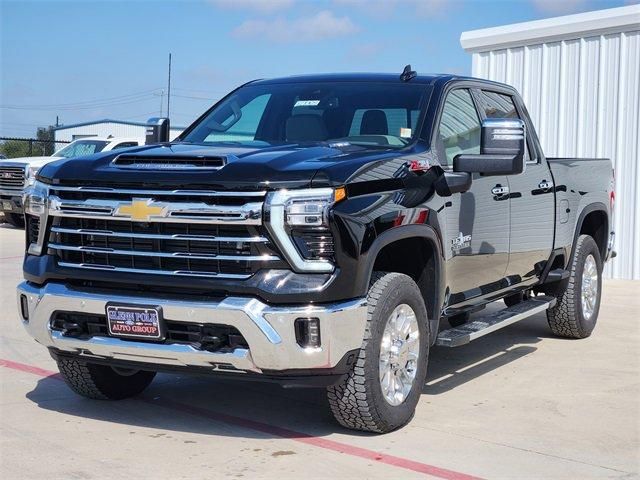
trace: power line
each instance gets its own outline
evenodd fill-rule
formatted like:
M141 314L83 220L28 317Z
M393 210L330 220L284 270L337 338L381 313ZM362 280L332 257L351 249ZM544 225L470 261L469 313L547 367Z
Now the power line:
M50 108L59 108L79 106L98 103L104 103L113 101L117 101L134 98L136 97L147 96L161 90L157 88L124 95L102 98L67 103L51 104L41 104L19 105L15 105L11 104L7 105L2 105L2 107L7 108L13 107L18 108Z
M57 107L43 107L21 106L16 106L0 105L0 108L14 110L52 111L67 111L84 110L125 105L153 100L155 99L155 95L149 94L138 98L134 98L124 101L111 102L88 105Z

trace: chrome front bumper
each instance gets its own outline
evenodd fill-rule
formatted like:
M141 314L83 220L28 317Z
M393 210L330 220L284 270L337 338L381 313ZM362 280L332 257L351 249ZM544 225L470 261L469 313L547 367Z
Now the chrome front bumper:
M255 298L230 297L218 302L187 301L123 294L116 295L79 291L57 283L50 283L41 288L23 281L18 287L18 311L22 313L21 296L25 296L29 319L21 318L28 333L44 346L84 357L93 358L169 366L204 367L214 370L258 373L298 369L332 369L350 351L360 348L364 333L367 311L365 298L332 304L276 307L267 305ZM51 330L50 323L54 311L104 314L107 302L161 306L164 318L186 322L223 324L236 327L245 338L249 348L238 348L228 353L222 353L203 351L186 344L167 344L132 341L100 336L82 339L65 336L61 332ZM314 317L320 319L321 348L302 348L296 342L294 320L301 317Z

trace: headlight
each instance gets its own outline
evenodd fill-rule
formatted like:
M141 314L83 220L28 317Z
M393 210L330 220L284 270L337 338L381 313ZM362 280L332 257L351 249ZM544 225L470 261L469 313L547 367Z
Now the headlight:
M269 213L269 219L267 225L274 239L289 262L296 271L303 272L332 272L334 268L333 263L325 258L308 259L303 257L294 243L291 234L291 229L296 228L328 226L328 215L329 209L335 202L344 198L344 189L318 188L319 189L283 190L272 192L268 195L266 203Z
M38 171L41 167L29 166L28 166L25 173L27 186L30 186L36 183L36 176Z
M38 216L46 214L48 189L47 185L35 181L32 185L25 189L23 197L23 204L25 213L31 215Z
M48 186L40 182L34 182L31 186L27 187L23 196L23 205L27 224L25 230L27 238L27 250L30 255L41 255L44 243L48 211Z

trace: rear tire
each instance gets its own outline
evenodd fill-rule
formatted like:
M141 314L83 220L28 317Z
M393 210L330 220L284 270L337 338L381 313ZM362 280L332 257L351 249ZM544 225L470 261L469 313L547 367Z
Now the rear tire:
M580 339L590 336L596 324L599 311L602 285L602 263L598 247L593 238L587 235L580 235L577 240L574 254L570 268L570 276L565 290L558 295L556 305L547 311L547 319L553 333L562 337Z
M119 400L132 397L140 393L147 388L155 376L156 372L133 370L115 370L108 366L93 364L70 358L59 358L57 362L60 373L67 384L73 391L86 398L104 400Z
M22 228L24 227L24 217L21 215L13 213L9 213L5 212L4 215L6 222L15 227Z
M426 309L420 290L412 279L406 275L397 273L374 272L367 297L368 313L363 342L353 370L338 384L327 389L328 401L334 416L341 425L350 429L380 433L390 432L407 424L413 416L425 382L429 349L429 326Z

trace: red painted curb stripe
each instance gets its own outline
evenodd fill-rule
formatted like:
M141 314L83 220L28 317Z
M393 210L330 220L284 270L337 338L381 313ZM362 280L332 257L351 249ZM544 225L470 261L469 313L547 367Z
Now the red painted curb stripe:
M448 480L481 480L480 478L400 457L389 455L331 440L244 418L208 410L203 408L164 399L159 402L145 399L140 399L144 402L159 407L169 408L189 414L263 433L321 448L417 472ZM58 373L37 367L8 360L0 359L0 366L44 377L63 380Z
M0 366L28 373L43 377L52 377L58 380L63 380L59 373L51 371L34 366L11 361L10 360L0 359Z

